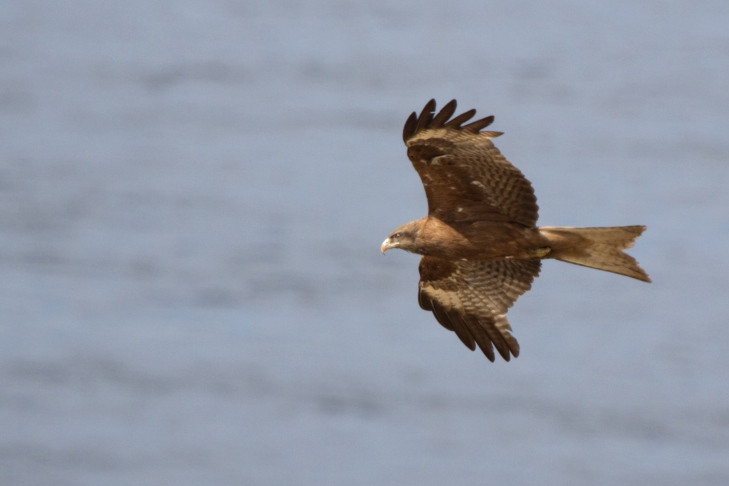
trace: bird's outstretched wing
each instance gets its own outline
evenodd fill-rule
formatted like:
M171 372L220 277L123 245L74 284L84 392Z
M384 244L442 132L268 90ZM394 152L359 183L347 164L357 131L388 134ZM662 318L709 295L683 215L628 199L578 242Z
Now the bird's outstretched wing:
M422 309L432 311L439 323L456 333L463 343L473 351L477 345L491 362L495 361L494 346L504 360L508 361L519 354L519 344L511 333L511 328L506 317L506 311L520 295L530 289L532 281L540 272L540 259L522 260L475 261L465 260L452 261L425 256L420 261L419 303Z
M408 156L423 182L429 206L429 214L449 223L477 221L514 222L531 227L537 223L538 207L532 186L522 173L507 160L490 141L502 132L481 131L493 122L493 115L463 125L476 114L475 108L451 119L456 109L456 100L449 101L439 113L435 114L435 100L430 100L419 115L412 113L404 125L403 138L408 149Z

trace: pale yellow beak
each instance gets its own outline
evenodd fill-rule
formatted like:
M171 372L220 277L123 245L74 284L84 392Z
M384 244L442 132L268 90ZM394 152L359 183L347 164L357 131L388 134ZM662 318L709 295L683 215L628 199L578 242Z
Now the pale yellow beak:
M384 255L386 251L390 248L390 241L388 237L386 240L384 240L381 246L381 253Z

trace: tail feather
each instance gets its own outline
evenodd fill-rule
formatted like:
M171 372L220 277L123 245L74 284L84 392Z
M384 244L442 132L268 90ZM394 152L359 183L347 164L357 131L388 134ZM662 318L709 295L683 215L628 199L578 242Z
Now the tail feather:
M562 227L539 227L540 232L549 240L551 251L547 257L575 264L616 273L638 279L643 281L650 282L648 275L638 264L634 258L622 251L633 246L635 240L647 228L644 226L625 226L621 227L602 227L584 228Z

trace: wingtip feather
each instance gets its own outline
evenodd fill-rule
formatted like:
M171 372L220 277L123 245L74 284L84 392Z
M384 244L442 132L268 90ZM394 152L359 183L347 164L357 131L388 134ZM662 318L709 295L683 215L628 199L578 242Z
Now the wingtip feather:
M403 130L403 139L406 143L418 133L424 130L429 129L445 128L457 130L463 130L472 133L478 133L484 128L490 125L495 120L493 115L476 120L466 125L462 125L475 116L477 110L471 109L449 120L455 112L457 105L456 98L449 101L436 115L436 103L435 99L430 99L425 105L419 115L415 112L411 113L405 123ZM491 137L495 137L501 134L501 132L482 132L487 134Z

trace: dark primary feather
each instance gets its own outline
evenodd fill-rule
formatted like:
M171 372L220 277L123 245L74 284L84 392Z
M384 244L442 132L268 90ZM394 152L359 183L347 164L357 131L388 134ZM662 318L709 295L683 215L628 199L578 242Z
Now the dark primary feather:
M433 118L434 112L436 105L435 100L431 99L425 106L423 110L417 120L417 123L415 127L415 133L423 130L429 126L430 122Z
M431 128L435 128L443 126L454 113L456 109L457 105L455 98L445 105L441 110L434 118L431 122L430 125Z
M484 128L490 125L495 119L493 115L475 121L469 124L462 127L461 130L469 131L474 133L478 133Z
M457 116L445 124L443 126L447 128L460 129L462 123L471 119L476 113L476 109L471 109Z
M436 116L435 113L436 103L434 99L430 99L418 116L416 112L411 113L404 126L403 133L403 140L407 143L408 140L418 133L426 129L432 129L444 127L476 133L488 126L494 121L494 117L490 116L477 120L465 126L460 126L465 122L471 119L476 113L476 109L471 109L457 116L448 122L448 120L454 113L458 104L455 99L446 104Z

